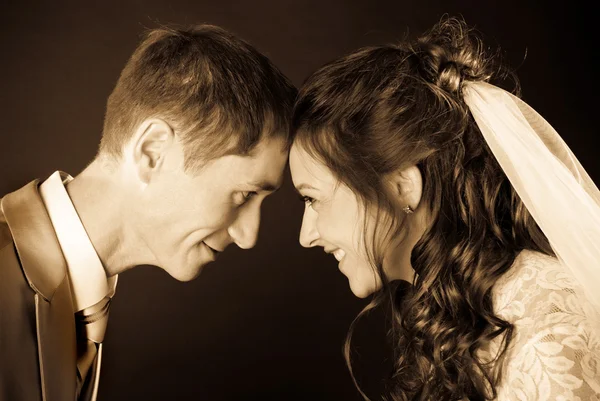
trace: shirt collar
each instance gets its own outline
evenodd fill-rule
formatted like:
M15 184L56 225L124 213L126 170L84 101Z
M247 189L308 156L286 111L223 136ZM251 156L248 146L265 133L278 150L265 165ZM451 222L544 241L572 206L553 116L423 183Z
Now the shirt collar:
M92 244L65 188L65 184L73 179L68 174L57 171L39 186L39 191L55 230L56 235L67 264L72 290L75 313L94 305L107 296L112 297L116 287L117 275L107 278L105 269Z

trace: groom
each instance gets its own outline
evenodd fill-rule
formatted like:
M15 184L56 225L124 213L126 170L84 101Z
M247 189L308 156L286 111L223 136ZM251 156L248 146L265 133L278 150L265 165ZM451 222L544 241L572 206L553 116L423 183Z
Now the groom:
M137 265L157 265L180 281L192 280L232 242L244 249L254 247L259 227L261 201L280 186L290 144L287 127L296 90L269 60L248 44L217 27L204 25L188 30L159 29L151 31L131 56L108 100L102 139L96 158L75 179L59 171L42 181L36 180L1 199L0 224L0 401L43 401L96 400L103 339L110 302L116 288L118 274Z

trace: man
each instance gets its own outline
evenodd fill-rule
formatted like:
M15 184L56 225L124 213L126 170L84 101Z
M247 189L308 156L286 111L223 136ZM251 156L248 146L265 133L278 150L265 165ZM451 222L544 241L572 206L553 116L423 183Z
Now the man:
M192 280L232 242L245 249L255 246L262 200L280 186L291 140L288 135L288 122L296 89L259 51L218 27L203 25L187 31L162 29L151 31L129 59L107 103L103 135L97 157L75 179L58 171L42 182L35 181L1 199L0 228L0 401L39 400L49 401L94 400L97 394L103 339L109 306L118 274L137 265L157 265L180 281Z

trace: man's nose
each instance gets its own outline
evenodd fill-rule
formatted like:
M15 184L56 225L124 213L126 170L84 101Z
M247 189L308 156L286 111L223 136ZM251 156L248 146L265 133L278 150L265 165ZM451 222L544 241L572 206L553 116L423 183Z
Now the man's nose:
M236 244L243 249L249 249L255 246L257 240L260 223L260 204L255 207L246 209L241 211L233 223L229 227L227 231Z

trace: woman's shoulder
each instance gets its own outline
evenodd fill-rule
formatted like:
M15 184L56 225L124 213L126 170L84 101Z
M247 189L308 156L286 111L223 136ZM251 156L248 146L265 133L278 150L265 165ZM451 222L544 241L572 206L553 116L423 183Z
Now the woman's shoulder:
M563 265L554 257L530 251L524 251L516 258L511 270L496 284L494 298L498 315L514 324L515 332L507 353L505 376L499 390L499 400L518 399L539 400L554 397L567 400L588 399L600 394L600 320L577 281Z
M560 316L571 315L581 318L594 320L600 323L600 317L593 307L580 285L571 273L557 258L534 251L524 250L516 258L511 268L497 283L494 288L494 301L496 312L505 319L514 323L519 320L528 318L532 319L549 318L553 315Z

